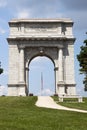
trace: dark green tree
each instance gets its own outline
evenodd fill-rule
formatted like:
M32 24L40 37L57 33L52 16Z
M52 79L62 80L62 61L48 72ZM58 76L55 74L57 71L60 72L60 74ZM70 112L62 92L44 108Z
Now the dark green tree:
M4 73L3 72L3 69L1 67L0 69L0 74Z
M81 48L80 52L77 56L78 62L79 60L80 70L81 74L85 74L83 75L85 76L83 82L84 86L84 90L87 91L87 39L85 40L84 40L83 44L85 45L81 46Z
M4 73L3 72L3 69L1 67L1 61L0 64L0 74Z

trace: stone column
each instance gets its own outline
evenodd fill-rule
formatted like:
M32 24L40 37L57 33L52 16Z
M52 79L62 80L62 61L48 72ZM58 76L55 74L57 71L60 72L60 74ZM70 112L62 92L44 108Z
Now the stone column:
M20 83L24 83L24 48L20 48L20 69L19 67L20 71L19 80Z
M29 69L30 68L26 67L26 93L27 97L29 93Z
M59 52L59 82L63 82L63 51L60 47Z
M21 96L19 95L23 96L26 96L25 91L25 87L26 87L25 83L24 74L24 48L22 46L20 49L20 55L19 68L19 90L18 95Z
M59 50L59 62L58 60L59 64L59 68L58 71L59 69L58 74L59 72L58 79L59 77L58 86L58 94L60 95L64 95L65 93L64 79L63 76L64 78L63 73L64 75L63 68L63 51L61 47Z
M55 94L58 94L57 88L58 80L58 67L55 67L54 69L55 81Z

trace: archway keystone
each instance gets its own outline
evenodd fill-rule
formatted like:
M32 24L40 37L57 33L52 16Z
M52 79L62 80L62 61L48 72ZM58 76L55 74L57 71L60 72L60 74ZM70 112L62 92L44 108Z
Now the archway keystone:
M10 29L10 33L9 38L7 38L9 46L9 74L8 91L8 95L11 96L20 96L20 95L24 96L29 94L29 80L28 82L29 76L29 64L32 59L37 56L46 56L50 58L53 62L54 63L55 81L55 94L69 94L74 95L76 92L75 88L74 69L74 43L75 39L72 32L73 23L71 19L14 19L9 22Z

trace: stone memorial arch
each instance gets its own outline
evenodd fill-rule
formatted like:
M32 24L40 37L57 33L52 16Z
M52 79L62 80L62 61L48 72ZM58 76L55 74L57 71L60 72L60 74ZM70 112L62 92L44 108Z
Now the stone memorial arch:
M9 22L10 32L10 34L8 38L7 38L9 46L9 73L8 92L8 96L21 96L19 95L25 96L29 94L29 66L30 62L34 57L39 56L46 56L51 59L54 65L55 79L55 93L58 94L66 94L73 95L76 93L75 89L74 70L74 45L75 39L72 32L73 23L71 19L14 19Z

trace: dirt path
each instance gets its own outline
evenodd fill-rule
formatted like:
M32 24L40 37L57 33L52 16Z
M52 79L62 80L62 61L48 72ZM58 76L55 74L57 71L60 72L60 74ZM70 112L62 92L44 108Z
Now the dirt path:
M87 111L83 110L75 109L66 107L59 105L56 103L54 101L50 96L38 96L38 99L35 105L39 107L50 108L54 109L65 110L78 112L87 113Z

